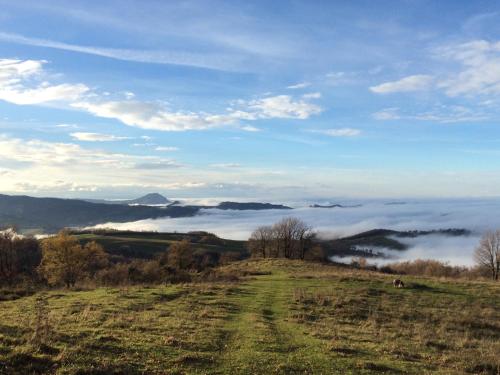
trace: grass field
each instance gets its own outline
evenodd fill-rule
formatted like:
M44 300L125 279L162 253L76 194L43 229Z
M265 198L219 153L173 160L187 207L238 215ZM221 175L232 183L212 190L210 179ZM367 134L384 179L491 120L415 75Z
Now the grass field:
M406 289L393 289L390 276L364 271L295 261L269 260L254 261L250 260L225 266L220 272L245 275L236 283L204 283L155 287L103 288L86 291L49 291L11 301L0 302L0 373L11 374L51 373L64 374L376 374L454 374L471 373L498 374L500 370L500 287L499 283L464 282L405 277Z

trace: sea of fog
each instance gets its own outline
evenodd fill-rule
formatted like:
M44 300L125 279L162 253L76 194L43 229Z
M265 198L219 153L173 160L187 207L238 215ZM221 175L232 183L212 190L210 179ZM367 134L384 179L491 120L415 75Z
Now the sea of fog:
M473 261L472 255L482 233L486 230L500 228L500 199L455 199L453 200L411 200L394 202L386 201L350 201L346 205L360 204L360 207L328 208L314 208L295 205L293 210L277 210L247 211L208 209L202 209L198 216L183 218L171 218L151 219L125 223L104 223L97 226L122 230L184 232L198 230L212 232L223 238L236 239L247 239L252 231L258 226L272 224L284 217L293 216L305 220L322 238L333 238L356 234L370 229L381 228L399 230L426 230L456 228L470 229L472 235L457 237L433 234L411 238L397 238L401 242L406 243L409 247L408 251L398 252L387 249L376 249L387 255L390 259L376 260L377 263L399 260L424 259L437 259L456 265L471 265Z

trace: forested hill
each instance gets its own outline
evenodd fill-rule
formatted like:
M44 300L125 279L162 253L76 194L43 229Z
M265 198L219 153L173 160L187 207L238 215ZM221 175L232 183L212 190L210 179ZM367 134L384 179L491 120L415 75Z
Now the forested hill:
M106 222L124 222L163 217L179 217L194 216L200 208L191 206L152 207L146 206L134 206L93 203L75 199L43 198L37 198L26 196L12 196L0 194L0 224L5 227L11 225L16 226L20 231L35 230L40 230L48 232L54 232L65 227L88 226Z
M84 199L85 201L93 203L113 204L130 205L165 205L173 203L165 197L160 194L156 193L150 193L135 199L117 200L95 199Z

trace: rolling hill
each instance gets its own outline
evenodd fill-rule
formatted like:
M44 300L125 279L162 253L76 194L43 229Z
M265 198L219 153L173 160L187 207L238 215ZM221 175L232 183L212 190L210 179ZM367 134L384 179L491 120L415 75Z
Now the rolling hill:
M168 217L183 217L195 215L198 211L198 207L188 206L154 207L137 205L133 206L114 204L93 203L81 200L52 198L37 198L26 196L12 196L0 194L0 225L4 227L9 226L15 226L21 231L38 230L48 232L54 232L66 227L76 227L89 226L107 222L123 222L134 221L151 218Z

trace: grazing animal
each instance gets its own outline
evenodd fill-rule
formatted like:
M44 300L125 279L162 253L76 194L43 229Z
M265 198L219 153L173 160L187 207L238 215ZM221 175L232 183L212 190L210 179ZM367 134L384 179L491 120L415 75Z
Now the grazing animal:
M394 279L393 282L393 286L399 288L404 288L404 284L402 280L398 279Z

